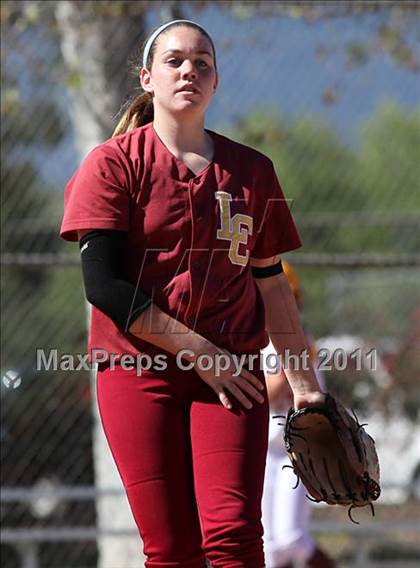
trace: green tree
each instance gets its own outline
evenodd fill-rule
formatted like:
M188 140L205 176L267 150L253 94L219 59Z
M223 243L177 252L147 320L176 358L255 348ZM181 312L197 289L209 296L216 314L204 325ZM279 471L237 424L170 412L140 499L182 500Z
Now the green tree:
M305 252L337 252L354 251L360 248L360 234L356 231L342 231L339 221L341 215L348 215L348 212L362 210L365 206L365 199L362 191L353 174L357 165L357 159L353 152L340 140L334 131L313 120L303 119L292 122L274 113L257 112L240 120L232 134L235 138L260 150L270 156L276 167L280 182L288 199L292 199L291 208L298 223L305 246Z
M376 238L376 243L386 243L389 251L405 253L418 253L420 246L419 222L420 216L420 163L418 156L420 145L420 110L405 111L394 103L386 103L381 106L372 118L361 127L360 148L358 155L358 175L366 204L366 212L371 212L371 216L381 225L381 230L372 235L371 242Z
M239 120L231 133L233 137L260 150L270 156L274 163L287 197L292 200L291 207L299 225L305 245L305 252L357 253L362 252L417 252L419 244L418 213L420 209L420 166L417 155L420 144L420 115L418 111L404 111L395 105L385 105L362 127L360 143L355 151L340 140L337 133L314 120L301 119L291 122L275 112L258 111Z
M374 209L379 205L393 211L406 212L420 211L420 163L419 159L420 137L420 107L414 110L404 110L392 102L382 104L373 116L364 123L361 129L359 158L361 171L361 179L365 181L365 186L364 190L368 207Z

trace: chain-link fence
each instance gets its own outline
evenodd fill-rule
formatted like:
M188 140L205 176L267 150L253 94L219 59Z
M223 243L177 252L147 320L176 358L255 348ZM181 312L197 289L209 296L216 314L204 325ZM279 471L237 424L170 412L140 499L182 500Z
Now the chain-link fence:
M72 567L132 568L141 565L141 550L129 510L99 425L93 382L83 363L86 347L87 317L76 248L59 240L64 185L87 151L110 135L118 108L135 82L127 83L127 60L159 21L181 16L199 20L215 39L221 83L208 115L208 126L262 150L274 160L285 193L289 197L305 245L289 257L301 277L304 323L328 352L327 385L366 416L384 416L411 421L412 432L418 432L420 327L420 169L417 150L420 146L418 16L414 3L370 4L370 8L345 3L223 2L9 2L2 2L2 363L2 485L3 559L5 568ZM411 496L416 496L415 481L420 478L420 465L412 458L405 479L393 478L391 470L382 472L389 482L411 484ZM375 351L374 365L365 355Z

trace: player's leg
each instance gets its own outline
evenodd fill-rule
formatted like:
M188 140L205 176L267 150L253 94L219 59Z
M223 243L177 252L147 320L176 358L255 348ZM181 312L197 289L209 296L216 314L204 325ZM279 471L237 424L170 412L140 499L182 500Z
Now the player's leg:
M264 530L264 545L266 564L267 568L287 568L292 565L293 555L293 551L288 547L282 547L278 540L278 516L288 516L287 506L287 502L283 503L279 497L279 492L278 483L284 481L281 477L281 468L284 463L284 449L280 448L278 441L270 442L267 455L266 472L264 483L264 489L262 503L262 518ZM278 509L281 501L281 510Z
M272 525L275 512L273 507L273 503L275 475L275 463L269 459L269 449L268 449L265 473L264 486L262 501L262 520L264 531L264 547L267 567L271 568L268 551L273 537L272 532Z
M278 448L276 452L270 452L270 460L274 460L276 473L274 479L273 501L272 505L275 512L272 523L272 538L271 555L274 566L282 566L293 560L304 562L313 554L316 546L310 534L308 525L311 505L306 496L306 490L301 483L294 489L296 477L291 469L287 468L283 469L283 465L290 465L290 461L284 450Z
M202 526L204 550L213 567L234 568L261 568L265 566L263 548L261 514L261 506L268 435L268 404L266 391L264 405L255 402L252 409L247 410L231 397L234 409L230 412L223 407L215 394L207 385L203 384L199 395L193 402L191 408L191 436L196 497ZM258 377L264 382L263 374L258 373Z
M321 549L317 547L309 531L309 517L311 509L311 504L306 498L306 490L301 483L295 490L296 477L289 468L283 469L284 465L290 466L290 461L279 438L270 441L267 458L266 474L262 504L265 548L267 568L290 568L295 560L311 568L334 568L335 564Z
M201 534L194 496L189 438L189 402L173 393L180 385L176 378L172 378L170 369L165 375L143 371L139 378L134 371L114 371L106 370L97 374L97 395L102 424L111 450L123 482L132 512L144 543L144 552L148 558L146 568L169 568L182 566L186 568L204 568L205 561L201 546Z

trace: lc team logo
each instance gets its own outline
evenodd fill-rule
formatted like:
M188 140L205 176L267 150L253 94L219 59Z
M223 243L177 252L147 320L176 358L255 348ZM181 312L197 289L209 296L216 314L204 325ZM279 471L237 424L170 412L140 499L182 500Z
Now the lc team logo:
M249 251L246 251L246 254L239 254L239 248L240 244L246 245L248 241L248 237L253 234L253 218L248 215L237 213L231 217L230 202L233 200L231 194L223 191L216 191L215 195L220 204L221 222L221 228L217 230L217 238L230 241L230 246L228 256L231 262L236 265L244 266L248 263Z

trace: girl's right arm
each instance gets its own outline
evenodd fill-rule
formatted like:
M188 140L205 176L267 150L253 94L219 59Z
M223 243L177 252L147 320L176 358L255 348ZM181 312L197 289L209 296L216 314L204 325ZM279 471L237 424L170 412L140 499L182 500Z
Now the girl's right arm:
M86 296L88 300L120 326L125 327L127 331L137 337L161 348L165 351L175 355L186 348L185 359L193 364L196 372L216 393L222 404L227 408L232 408L227 392L234 396L247 408L251 408L252 404L246 395L260 402L265 400L258 390L264 390L264 385L256 377L243 367L238 372L231 353L218 347L174 318L164 312L147 297L121 276L122 271L120 264L124 246L124 235L119 231L113 232L90 229L78 232L81 249L83 274ZM203 353L215 362L217 357L223 356L224 366L217 374L213 370L215 366L208 370L203 370L199 364L199 357Z
M233 395L248 409L252 407L252 403L244 393L261 403L265 400L258 390L264 390L264 385L252 374L243 367L237 377L231 353L218 347L182 323L168 315L155 305L152 304L137 318L129 328L129 332L138 337L155 345L175 355L188 346L188 352L184 358L195 365L195 371L216 393L222 404L227 408L231 408L231 403L226 393L227 390ZM230 362L229 367L225 370L221 369L217 376L212 369L208 370L201 369L197 361L201 354L205 354L214 361L223 354Z

